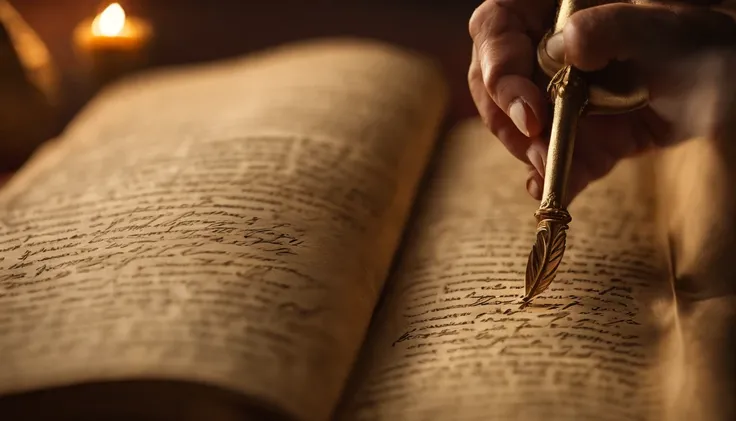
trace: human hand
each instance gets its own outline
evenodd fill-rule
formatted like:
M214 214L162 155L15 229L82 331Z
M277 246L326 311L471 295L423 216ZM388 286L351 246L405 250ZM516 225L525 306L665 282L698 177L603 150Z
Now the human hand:
M724 67L734 63L722 49L736 46L736 22L730 17L701 6L703 1L691 0L690 5L680 5L614 3L581 10L572 16L563 30L548 40L546 50L551 57L586 71L600 70L613 60L631 62L650 91L650 104L646 107L627 114L608 116L586 116L580 120L570 177L568 203L591 182L607 174L620 160L652 148L667 146L693 135L709 135L722 129L715 127L731 119L716 112L720 101L734 92L723 89L736 84L736 80L729 80ZM527 189L534 198L541 199L548 140L545 133L550 118L549 105L539 85L533 79L536 65L536 48L547 30L553 26L555 0L486 0L470 18L469 31L474 43L472 60L468 76L470 90L483 121L513 155L529 166ZM708 61L701 61L701 54L708 54ZM736 74L736 68L732 67L730 74Z

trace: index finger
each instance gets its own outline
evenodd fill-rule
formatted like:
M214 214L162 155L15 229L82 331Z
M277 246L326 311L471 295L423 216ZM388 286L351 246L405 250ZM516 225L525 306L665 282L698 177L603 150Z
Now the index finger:
M555 0L487 0L474 11L469 23L469 31L477 51L485 88L497 106L513 119L520 131L527 136L536 136L541 132L546 115L546 102L542 93L531 79L536 66L536 46L551 22L554 11ZM517 107L512 113L511 106L519 103L523 108ZM525 112L519 114L520 109Z

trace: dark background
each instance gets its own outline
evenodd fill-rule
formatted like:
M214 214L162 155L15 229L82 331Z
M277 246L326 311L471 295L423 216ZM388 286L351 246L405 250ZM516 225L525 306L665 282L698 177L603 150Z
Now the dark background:
M467 70L470 57L471 40L468 34L468 19L481 0L427 0L423 1L379 0L285 0L275 1L221 0L118 0L129 15L143 16L151 22L156 34L152 48L151 66L163 66L206 61L238 55L299 39L327 36L345 35L376 38L423 52L441 61L452 87L453 96L450 119L455 120L476 114L467 87ZM61 73L64 103L60 114L59 131L95 92L81 68L72 48L72 31L78 23L100 11L108 3L100 0L9 0L47 45Z

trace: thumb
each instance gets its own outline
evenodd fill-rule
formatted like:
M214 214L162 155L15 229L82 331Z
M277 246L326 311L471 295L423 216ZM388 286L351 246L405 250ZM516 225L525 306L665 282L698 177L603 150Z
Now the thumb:
M702 48L736 44L736 24L732 18L724 14L702 7L643 4L614 3L581 10L572 15L562 31L551 37L546 43L546 51L553 60L573 65L584 71L600 70L613 61L633 61L644 68L655 67L659 69L668 61Z

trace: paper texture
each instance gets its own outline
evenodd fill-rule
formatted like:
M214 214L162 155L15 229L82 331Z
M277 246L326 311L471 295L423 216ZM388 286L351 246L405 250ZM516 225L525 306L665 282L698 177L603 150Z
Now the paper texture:
M6 188L0 198L0 388L1 394L90 381L144 378L179 379L211 383L257 397L304 420L324 420L335 404L353 362L385 278L443 111L446 92L439 74L424 60L387 47L360 41L324 41L290 47L231 62L147 76L117 87L96 101L59 140Z
M658 345L665 328L659 324L659 314L672 308L667 260L657 240L649 156L622 164L608 177L589 187L570 207L572 217L566 254L554 284L527 309L520 309L527 257L534 240L536 202L524 190L525 170L477 120L460 127L448 141L435 178L430 182L400 266L373 327L368 344L337 418L345 420L451 420L462 421L640 420L659 419L664 405L664 392L659 378Z

